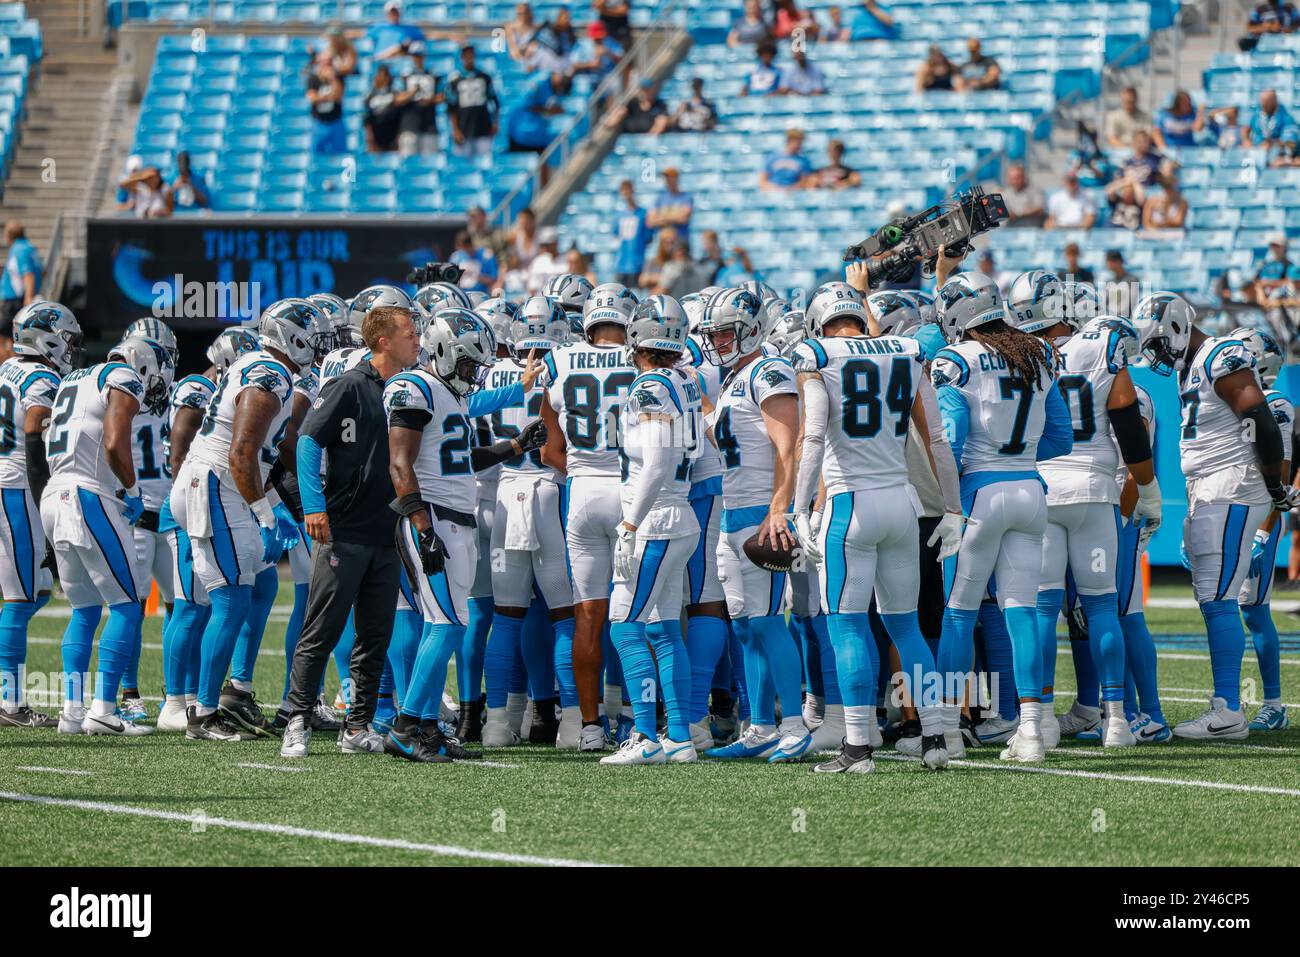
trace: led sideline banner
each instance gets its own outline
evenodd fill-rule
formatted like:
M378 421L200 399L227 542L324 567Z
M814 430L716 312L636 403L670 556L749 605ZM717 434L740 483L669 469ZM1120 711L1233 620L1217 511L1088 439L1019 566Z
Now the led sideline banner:
M447 256L464 219L451 217L384 219L197 215L147 221L114 217L89 220L87 243L87 303L83 323L88 329L111 331L147 315L162 318L179 331L206 331L246 320L277 299L325 291L348 297L374 283L402 284L409 269Z

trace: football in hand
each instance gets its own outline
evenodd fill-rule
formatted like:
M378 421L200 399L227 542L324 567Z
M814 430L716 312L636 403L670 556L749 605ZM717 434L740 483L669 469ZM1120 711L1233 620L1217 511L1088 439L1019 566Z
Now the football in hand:
M775 545L769 540L760 543L758 532L744 542L743 547L745 554L754 564L771 572L789 572L802 551L791 535L792 545L786 548Z

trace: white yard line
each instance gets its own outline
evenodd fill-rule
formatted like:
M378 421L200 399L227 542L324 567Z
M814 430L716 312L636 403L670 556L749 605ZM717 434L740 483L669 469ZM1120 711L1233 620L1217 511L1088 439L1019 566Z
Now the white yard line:
M1172 660L1186 660L1209 661L1209 653L1157 652L1157 658ZM1300 666L1300 657L1281 655L1281 664L1285 666ZM1070 656L1072 652L1067 645L1060 645L1058 649L1058 656ZM1258 663L1256 656L1247 655L1243 657L1243 662Z
M512 764L473 759L457 759L452 762L460 765L504 769L519 769L521 766L517 764Z
M278 824L190 814L104 802L57 798L39 795L0 791L0 800L47 806L70 808L95 813L129 816L235 830L415 852L444 857L454 857L500 863L546 866L601 867L606 865L595 862L479 850L451 845L412 842L401 839L310 829Z
M247 762L242 763L236 763L233 767L262 770L296 773L308 772L312 769L308 767L296 767Z
M15 770L28 772L57 774L69 776L91 776L94 772L83 770L35 766L18 766Z

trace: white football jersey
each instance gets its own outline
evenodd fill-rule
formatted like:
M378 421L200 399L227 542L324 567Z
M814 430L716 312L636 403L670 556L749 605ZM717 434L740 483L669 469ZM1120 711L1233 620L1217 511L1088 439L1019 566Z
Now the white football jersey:
M132 453L136 474L136 483L146 508L155 511L160 510L171 489L172 479L169 460L170 416L156 414L146 409L142 411L135 417L132 427L133 434Z
M322 361L317 377L317 388L323 388L326 383L354 367L363 361L367 361L372 358L372 351L365 347L350 346L330 351Z
M259 389L275 398L279 406L267 430L260 456L261 477L264 483L278 455L277 447L284 439L292 414L293 375L287 366L264 351L259 350L242 354L229 368L209 401L202 424L190 448L188 459L208 467L227 485L235 487L230 475L229 453L238 396L247 389Z
M720 392L724 369L705 361L699 346L692 337L687 339L689 362L682 367L693 369L699 377L704 393L712 404L716 405ZM721 456L719 451L707 438L700 448L700 453L691 466L691 479L693 485L721 476L723 469Z
M912 407L923 363L920 346L915 340L894 336L875 337L831 337L801 341L794 351L793 360L797 373L819 373L827 391L829 408L822 473L828 497L847 491L904 486L908 483L906 451Z
M1190 480L1205 478L1232 466L1248 467L1262 492L1262 479L1258 475L1258 462L1254 443L1243 440L1241 419L1215 391L1214 382L1226 375L1248 368L1258 383L1255 357L1242 341L1225 337L1210 337L1202 344L1180 376L1179 387L1182 412L1180 447L1182 472Z
M27 412L34 408L52 408L62 379L54 369L36 360L15 356L0 364L0 488L28 488L24 425Z
M785 358L773 356L755 359L741 369L728 375L722 384L714 419L714 435L723 463L723 499L726 510L771 504L775 466L775 454L761 411L762 404L773 395L798 394L793 366Z
M490 416L493 441L516 438L526 424L539 416L545 393L542 388L549 383L545 368L533 390L524 396L521 403L499 409ZM542 464L540 448L506 461L501 466L500 478L515 475L527 475L557 481L559 476L553 468ZM485 391L507 388L520 382L524 368L509 357L496 359L484 387Z
M614 477L620 474L620 444L619 415L628 394L628 389L637 374L627 361L624 345L594 345L583 341L561 350L553 350L544 357L548 380L547 397L558 418L566 443L567 475L572 476L595 476Z
M394 412L407 409L428 413L431 417L423 429L419 452L413 466L423 501L473 515L478 495L470 457L472 425L465 401L451 392L441 380L424 370L407 370L388 380L383 393L383 401L391 426Z
M1050 371L1043 373L1040 388L1027 387L1012 377L1001 355L975 341L963 341L940 350L932 364L932 383L937 391L945 386L957 389L965 398L969 413L969 428L960 463L963 473L987 471L1035 471L1038 444L1045 424L1047 390L1055 387Z
M1292 473L1294 474L1295 452L1293 445L1293 432L1295 417L1294 407L1290 400L1282 393L1276 390L1268 390L1265 395L1283 438L1284 458L1293 463Z
M169 428L174 428L177 413L184 408L195 409L202 413L206 412L207 407L218 385L206 375L188 375L173 385L169 409Z
M1110 394L1116 376L1128 365L1120 331L1090 324L1084 330L1056 344L1060 359L1057 382L1069 411L1073 430L1073 447L1071 453L1043 462L1039 470L1047 486L1047 503L1051 505L1096 502L1118 504L1116 489L1112 478L1123 464L1107 411Z
M299 372L293 379L293 394L303 396L309 404L313 403L319 393L320 383L317 371L310 367Z
M667 419L672 429L672 451L679 457L674 468L662 485L649 513L639 529L648 537L673 537L698 532L698 525L689 504L691 462L697 457L701 442L705 442L700 387L693 372L676 367L642 373L631 383L621 416L624 424L624 441L621 447L623 467L621 499L625 507L631 503L644 465L644 449L649 426L641 421L644 416Z
M110 392L117 389L142 404L145 389L137 373L124 363L113 361L70 372L63 380L54 403L51 423L46 435L46 451L51 473L51 485L58 479L66 486L83 487L98 494L114 496L123 486L108 464L104 446L103 426Z

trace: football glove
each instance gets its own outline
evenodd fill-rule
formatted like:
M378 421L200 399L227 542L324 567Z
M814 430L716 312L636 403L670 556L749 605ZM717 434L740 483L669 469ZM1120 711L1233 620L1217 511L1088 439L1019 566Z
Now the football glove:
M433 576L443 572L446 564L446 553L444 545L432 527L418 533L418 547L422 568L426 576Z
M275 526L258 526L263 546L262 561L270 566L276 564L283 555L284 548Z
M1274 509L1285 512L1300 506L1300 488L1290 485L1283 485L1279 483L1275 485L1270 485L1268 489Z
M285 504L282 503L274 507L274 513L276 520L276 531L282 542L282 551L287 552L298 545L300 539L300 533L289 509Z
M927 547L933 547L938 543L940 548L936 560L941 562L950 557L957 554L960 548L962 535L963 516L952 512L945 512L939 521L934 532L927 543Z
M1158 481L1153 480L1150 484L1137 486L1138 499L1132 514L1132 520L1136 523L1143 520L1142 531L1143 541L1149 540L1162 523L1162 499Z
M121 495L121 501L125 510L125 516L129 524L136 525L144 512L144 505L141 497L138 493L132 494L124 491Z
M634 562L636 545L636 530L628 528L625 524L619 524L613 559L613 580L617 582L625 582L630 581Z
M1263 576L1263 559L1269 538L1269 534L1261 529L1255 532L1251 550L1251 556L1249 570L1249 577L1257 579Z
M1191 572L1192 566L1190 558L1186 549L1186 545L1185 542L1180 544L1179 555L1180 561L1184 568Z
M815 566L819 566L824 558L818 549L816 534L812 527L811 515L807 512L800 512L795 515L795 527L796 535L805 558Z
M516 438L523 452L529 452L540 448L545 445L548 438L548 432L545 422L540 418L536 418L523 427Z
M814 539L818 536L823 519L823 511L813 510L810 516L810 529Z

